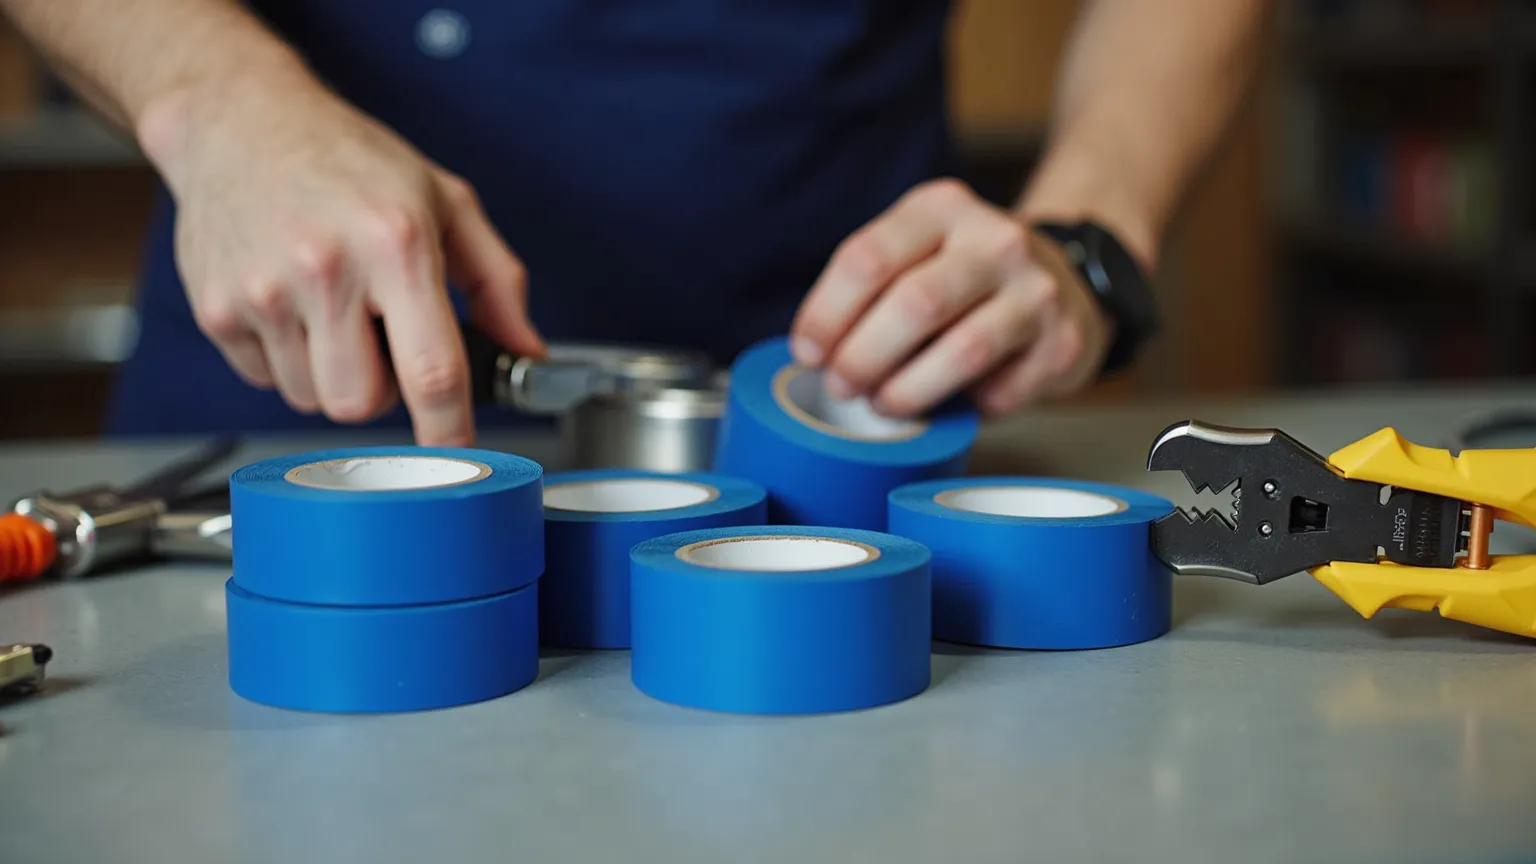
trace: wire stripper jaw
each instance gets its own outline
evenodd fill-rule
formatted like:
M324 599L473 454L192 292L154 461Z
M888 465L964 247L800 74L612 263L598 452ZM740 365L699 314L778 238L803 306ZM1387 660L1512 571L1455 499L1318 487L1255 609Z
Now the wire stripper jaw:
M1233 484L1233 521L1218 509L1205 511L1177 509L1153 525L1152 541L1155 554L1176 573L1220 576L1262 585L1334 561L1375 562L1381 554L1389 560L1420 566L1450 567L1458 548L1461 502L1412 490L1392 490L1384 500L1382 485L1348 479L1322 456L1277 429L1238 429L1187 421L1170 427L1157 440L1148 456L1148 470L1180 470L1195 491L1222 491Z
M1167 427L1149 451L1147 470L1179 470L1195 491L1232 489L1232 518L1221 512L1177 509L1152 525L1153 554L1175 573L1225 577L1261 585L1305 570L1366 618L1385 606L1439 612L1443 616L1536 639L1536 556L1489 556L1488 538L1496 518L1536 527L1536 450L1466 451L1459 455L1406 442L1396 431L1386 427L1325 457L1277 429L1244 429L1187 421Z

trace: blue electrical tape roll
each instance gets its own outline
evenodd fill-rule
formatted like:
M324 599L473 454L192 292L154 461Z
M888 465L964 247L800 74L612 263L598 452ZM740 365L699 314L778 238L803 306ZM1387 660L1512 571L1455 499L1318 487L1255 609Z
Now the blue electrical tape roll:
M924 691L930 682L931 585L929 551L915 541L876 532L818 527L743 526L671 534L641 543L632 551L632 680L638 689L654 698L679 705L728 712L763 714L821 713L873 707L905 699Z
M955 400L916 424L876 416L864 400L838 401L826 396L820 371L794 366L783 338L774 338L751 347L738 358L731 371L727 405L718 433L714 470L758 481L769 491L769 521L780 524L831 526L878 530L886 529L886 496L893 488L913 482L962 475L978 430L979 418L975 410Z
M667 474L630 469L601 469L565 472L548 476L544 486L546 571L540 582L540 636L542 644L570 648L626 648L630 646L630 550L638 543L657 536L691 530L761 523L766 520L766 490L751 480L700 472Z
M232 689L246 699L269 706L306 711L337 713L405 712L449 707L487 700L511 693L534 681L538 674L537 581L513 592L468 601L420 606L344 607L288 603L257 596L230 580L226 584L229 678Z
M1038 478L985 477L917 483L895 490L889 498L890 531L928 546L933 556L934 638L942 641L1020 649L1086 649L1126 645L1159 637L1171 629L1171 574L1150 551L1149 525L1173 509L1170 501L1136 490L1098 483Z
M370 606L451 602L505 593L536 581L544 567L541 465L519 456L479 449L399 447L366 447L305 453L262 461L238 469L231 477L233 569L236 582L244 589L267 598L300 603Z

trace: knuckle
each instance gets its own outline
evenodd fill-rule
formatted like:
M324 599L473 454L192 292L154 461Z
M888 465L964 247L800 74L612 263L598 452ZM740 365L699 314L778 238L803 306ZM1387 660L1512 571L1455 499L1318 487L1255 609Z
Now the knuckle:
M952 177L942 177L927 181L920 187L919 194L936 204L944 206L953 206L969 200L970 196L969 187L959 179Z
M307 282L322 287L332 287L339 281L343 252L340 243L332 240L311 239L298 242L291 253L294 267L298 275Z
M372 209L366 218L369 233L375 242L382 248L391 253L402 256L412 254L425 236L424 219L412 209L398 205L381 205Z
M417 396L428 403L437 404L455 400L467 385L468 376L464 360L451 353L444 352L421 355L408 368L408 378Z
M516 294L521 294L525 292L528 280L526 267L513 254L498 255L498 262L489 272L484 281L488 286L500 289L507 289Z
M1000 224L982 240L982 253L989 262L1007 267L1020 265L1026 261L1028 256L1028 239L1023 225L1012 219L1000 216Z
M951 293L945 283L936 279L919 277L907 280L900 291L896 292L896 297L905 315L915 321L930 321L944 317L951 302Z
M836 256L836 265L848 278L864 282L873 282L881 279L889 266L889 258L878 242L869 235L861 233L851 237L841 245Z
M283 324L290 318L292 309L289 296L283 284L277 280L261 278L252 280L248 283L244 293L245 300L252 312L258 319L271 324Z
M1033 312L1044 312L1058 308L1063 300L1062 283L1043 270L1036 270L1029 281L1027 287L1028 296L1026 306Z
M515 256L509 255L507 263L507 278L512 287L518 291L524 291L528 283L528 272L525 264Z
M979 376L991 366L997 354L993 338L978 329L957 333L952 355L954 366L963 377L970 379Z
M1086 338L1082 324L1070 321L1061 325L1057 331L1053 353L1048 359L1052 372L1057 375L1065 374L1073 370L1083 356L1086 346Z
M457 208L479 207L479 197L473 185L460 176L452 174L445 174L441 181L441 186L444 197L449 204Z
M225 296L220 294L202 298L195 306L195 320L200 330L214 340L227 340L237 338L244 330L244 324L234 304Z

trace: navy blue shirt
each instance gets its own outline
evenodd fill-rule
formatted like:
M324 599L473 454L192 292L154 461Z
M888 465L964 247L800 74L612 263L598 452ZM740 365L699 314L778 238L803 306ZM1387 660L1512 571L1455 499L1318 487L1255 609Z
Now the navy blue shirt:
M722 364L760 337L785 333L801 300L839 241L924 179L955 171L946 122L944 37L947 7L944 0L449 0L256 0L251 4L339 93L474 185L492 222L528 268L531 318L548 340L639 342L704 350ZM296 415L275 392L255 390L240 381L194 323L173 259L173 205L163 193L147 241L141 282L139 347L122 369L109 425L117 433L189 433L320 427L330 421ZM407 423L402 408L381 423Z

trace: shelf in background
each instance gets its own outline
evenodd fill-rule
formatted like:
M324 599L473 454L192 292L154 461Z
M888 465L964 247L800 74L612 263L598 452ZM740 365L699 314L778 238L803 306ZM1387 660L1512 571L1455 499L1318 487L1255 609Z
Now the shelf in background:
M17 118L0 118L0 169L73 168L115 167L148 165L133 142L87 112L77 109L52 109Z
M1330 65L1359 67L1482 62L1493 58L1497 44L1494 34L1487 21L1450 21L1443 25L1411 24L1371 27L1353 24L1305 24L1294 27L1287 34L1287 41L1298 57ZM1528 50L1532 43L1526 38L1520 41Z
M1388 231L1353 223L1343 218L1285 215L1277 220L1286 240L1313 250L1326 252L1361 262L1410 269L1455 270L1471 274L1492 267L1491 251L1450 245L1432 245L1394 234ZM1526 270L1527 275L1536 271Z
M130 356L138 337L138 317L132 306L120 304L96 304L24 310L8 310L0 314L0 371L23 369L59 370L103 368L121 363Z

